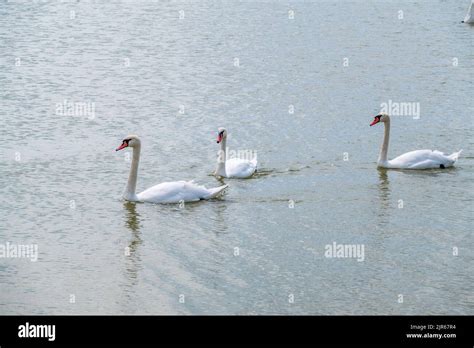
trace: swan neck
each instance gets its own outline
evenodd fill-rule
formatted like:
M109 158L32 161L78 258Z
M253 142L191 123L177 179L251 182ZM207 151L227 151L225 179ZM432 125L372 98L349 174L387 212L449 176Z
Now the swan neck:
M219 176L226 177L225 163L226 161L226 138L225 138L221 141L220 145L220 149L218 153L217 164L215 174Z
M130 171L128 180L125 194L125 198L129 200L135 200L136 192L136 187L138 170L140 155L141 147L140 145L133 147L133 153Z
M390 133L390 119L388 119L388 120L384 122L384 136L382 145L378 161L379 165L387 162L389 141Z

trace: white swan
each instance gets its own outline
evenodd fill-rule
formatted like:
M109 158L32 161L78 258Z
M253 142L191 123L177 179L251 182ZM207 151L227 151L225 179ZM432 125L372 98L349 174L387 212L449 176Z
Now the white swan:
M141 147L141 142L137 135L130 135L125 138L120 146L115 150L118 151L128 147L133 148L133 155L130 172L127 185L123 197L125 200L132 201L158 203L172 203L197 201L214 198L223 192L228 185L224 185L216 188L208 189L203 186L198 185L191 181L187 181L167 182L156 185L136 195L137 176Z
M238 158L226 159L226 145L227 133L226 129L222 127L218 129L218 134L217 143L220 143L220 149L218 155L218 162L214 175L229 178L248 178L252 176L256 171L257 167L257 159L255 158L248 160Z
M378 161L378 167L398 169L422 169L445 168L453 166L457 160L462 151L456 152L448 156L437 150L417 150L406 153L391 160L387 159L390 128L390 119L389 115L385 113L381 113L375 117L370 126L372 126L380 122L383 122L385 127L384 137Z

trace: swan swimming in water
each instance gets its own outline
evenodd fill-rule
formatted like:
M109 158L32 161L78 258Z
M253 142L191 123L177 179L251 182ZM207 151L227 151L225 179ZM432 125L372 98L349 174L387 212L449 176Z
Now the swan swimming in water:
M405 169L424 169L445 168L452 167L458 159L462 151L456 152L448 156L441 152L436 150L417 150L406 153L391 160L387 159L388 148L390 128L390 119L389 115L385 113L381 113L375 117L373 121L370 125L371 126L381 122L383 123L385 128L384 133L384 137L377 165L382 168Z
M233 158L228 160L226 158L226 145L227 133L226 129L222 127L218 129L218 134L217 143L220 144L220 149L218 159L218 163L214 175L222 177L231 178L248 178L252 176L256 171L257 167L257 162L256 158L249 160L237 158Z
M158 203L169 203L190 202L215 198L221 194L229 185L224 185L219 187L208 189L203 186L195 184L193 181L187 181L165 182L151 187L140 193L136 194L136 188L138 168L141 148L141 142L137 135L129 135L123 140L121 145L115 150L118 151L128 147L133 148L133 155L130 172L127 185L123 197L125 200L132 201Z

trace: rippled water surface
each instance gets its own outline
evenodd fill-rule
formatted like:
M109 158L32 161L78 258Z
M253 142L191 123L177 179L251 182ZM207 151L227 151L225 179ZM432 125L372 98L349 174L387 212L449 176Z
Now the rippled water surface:
M191 2L2 2L0 6L0 243L38 244L39 260L0 258L0 314L474 314L473 199L473 27L462 23L469 1L425 1ZM128 151L114 152L126 134L138 133L143 141L138 186L139 191L162 181L193 179L209 187L222 184L211 175L216 161L216 129L224 125L229 131L228 147L258 152L259 174L250 180L223 180L231 186L223 198L183 206L126 203L120 199L129 171ZM376 162L384 129L369 126L382 102L419 102L421 118L393 117L389 158L414 149L431 148L449 152L465 149L455 169L411 172L377 170ZM325 258L325 246L333 243L364 244L365 260ZM57 107L65 101L94 105L94 114L68 116Z

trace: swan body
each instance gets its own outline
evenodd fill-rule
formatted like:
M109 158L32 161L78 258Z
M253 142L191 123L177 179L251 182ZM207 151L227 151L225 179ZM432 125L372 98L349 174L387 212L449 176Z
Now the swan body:
M214 175L229 178L250 178L256 172L257 168L257 160L258 159L254 158L250 160L237 158L227 159L226 156L226 147L227 131L223 128L219 128L218 132L218 136L217 143L220 143L221 147L219 153L218 162Z
M440 151L434 150L415 150L399 156L382 164L381 167L390 168L419 169L426 169L445 168L452 167L457 160L462 151L456 152L450 155L446 155Z
M142 202L163 203L167 203L190 202L214 198L222 191L222 186L212 189L208 189L191 181L178 181L174 182L166 182L153 186L138 194L137 195L137 200Z
M384 134L384 138L381 149L377 165L378 167L394 169L426 169L445 168L452 167L457 161L462 150L448 155L436 150L417 150L405 153L391 160L387 158L390 130L390 118L386 113L381 113L375 117L373 122L369 125L372 126L380 122L383 122L385 127Z
M247 160L237 158L233 158L225 161L225 177L230 178L234 177L235 178L248 178L252 176L256 172L257 164L257 159Z
M123 196L125 200L132 201L156 203L170 203L191 202L210 199L217 197L229 186L225 185L214 188L208 189L191 181L187 181L165 182L151 187L140 193L136 194L136 187L138 167L141 147L141 143L139 139L136 135L129 135L123 140L122 145L115 150L118 151L126 147L133 147L133 157L128 182Z

